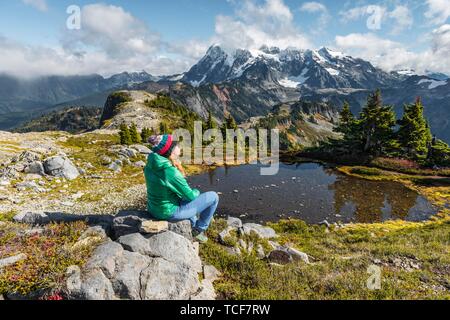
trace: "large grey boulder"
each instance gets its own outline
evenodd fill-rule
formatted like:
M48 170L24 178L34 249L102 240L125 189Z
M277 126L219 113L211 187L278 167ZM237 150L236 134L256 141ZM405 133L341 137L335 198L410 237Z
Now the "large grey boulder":
M145 237L138 233L133 233L135 234L126 235L121 237L116 241L121 244L124 249L132 252L136 252L143 255L152 256L152 250L150 249L150 245L148 239L144 238Z
M178 264L185 265L194 270L198 273L202 272L202 264L200 259L196 252L192 243L184 237L171 231L168 231L151 237L148 241L149 243L150 255L154 257L161 257L167 260Z
M109 280L100 269L96 268L88 270L82 275L81 286L78 294L80 299L87 300L114 300L116 299L114 291L112 284Z
M116 271L116 260L124 254L124 250L120 244L110 241L98 247L94 252L91 258L86 264L85 268L89 270L97 268L101 269L105 275L109 278L114 278Z
M141 298L141 279L140 275L142 271L150 265L150 258L147 257L138 253L126 251L116 261L116 273L112 281L114 291L119 298L123 299L140 300Z
M182 236L189 240L193 241L192 232L192 226L190 221L186 220L174 223L169 223L169 230Z
M199 300L201 301L216 300L217 296L212 282L208 279L204 279L201 283L201 286L199 290L195 295L191 297L191 300L197 301Z
M38 161L37 161L30 163L25 169L25 173L31 174L44 175L45 175L45 170L43 165L42 162Z
M211 279L200 283L198 275L202 270L202 264L192 242L180 235L170 231L166 231L147 238L138 233L125 235L119 238L117 242L109 241L99 246L95 251L81 271L76 267L68 268L69 275L67 289L71 297L92 300L107 300L120 299L143 300L173 300L202 299L215 299L215 294ZM216 272L207 268L208 277L214 277Z
M125 235L141 232L141 226L144 221L154 220L148 212L144 211L122 211L113 219L112 228L114 239L117 239ZM186 220L187 221L183 221L175 223L169 223L169 230L173 232L181 235L188 239L188 240L192 240L192 228L190 222Z
M52 176L58 177L65 178L69 180L73 180L77 178L80 174L78 170L74 165L68 158L60 156L56 156L47 159L44 161L44 165L45 173Z
M183 264L178 264L162 258L153 258L147 268L141 273L141 284L142 282L141 295L142 299L147 300L188 300L191 296L197 292L200 286L198 276L194 271Z

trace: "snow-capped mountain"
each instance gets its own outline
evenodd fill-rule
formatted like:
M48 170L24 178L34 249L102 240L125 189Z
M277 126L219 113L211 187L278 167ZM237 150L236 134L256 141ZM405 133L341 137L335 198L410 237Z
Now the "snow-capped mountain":
M370 63L361 59L354 58L328 48L322 48L318 50L300 50L292 48L281 50L275 47L263 47L258 50L246 50L240 49L229 52L217 45L210 47L205 56L185 74L181 80L196 87L206 84L219 83L236 79L254 81L273 81L285 87L294 88L303 86L311 88L374 88L391 84L398 80L398 76L387 73L375 67Z
M113 87L127 85L132 85L148 81L158 81L160 78L154 76L144 71L140 71L142 72L123 72L119 74L116 74L105 80L108 82L109 86Z

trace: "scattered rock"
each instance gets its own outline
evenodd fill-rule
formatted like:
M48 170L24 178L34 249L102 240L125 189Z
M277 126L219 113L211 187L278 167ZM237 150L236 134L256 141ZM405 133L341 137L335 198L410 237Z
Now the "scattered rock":
M112 163L108 166L108 170L109 169L115 172L121 172L122 168L121 170L121 165L122 163L117 160L116 161Z
M113 162L111 158L107 156L102 156L101 158L100 156L100 161L102 165L108 165L112 163Z
M324 225L328 228L330 228L330 223L326 220L321 221L323 222L319 222L319 225Z
M22 234L26 236L30 236L41 235L43 234L45 230L42 228L33 228L31 229L25 230Z
M241 219L233 217L229 216L231 217L228 217L227 222L228 227L231 227L239 229L242 228L243 224L241 220Z
M268 256L268 260L273 263L284 265L289 263L293 261L292 260L291 256L286 250L276 249L271 252L270 252Z
M236 230L236 228L234 227L229 226L221 232L219 234L219 240L222 244L226 245L227 243L226 238L231 237L231 231Z
M124 157L131 158L136 157L137 155L136 151L134 149L128 148L124 147L126 148L122 148L119 152L119 155L123 155Z
M143 161L137 161L139 162L135 162L134 165L136 167L140 168L144 168L146 165L147 164Z
M155 221L150 220L146 221L142 221L140 228L140 232L146 234L155 234L168 230L169 226L168 222L166 221Z
M80 237L78 240L72 247L73 251L83 247L87 247L106 240L108 238L103 228L99 226L95 226L97 227L91 227L86 230Z
M239 247L225 247L225 251L226 250L228 254L238 256L240 256L242 253Z
M42 162L38 161L37 161L30 163L25 169L25 173L41 175L41 176L45 175L45 171Z
M31 151L25 151L20 154L16 156L14 156L11 160L12 163L19 163L19 162L23 163L27 163L27 164L40 160L40 156L36 153Z
M148 147L141 145L131 145L130 147L134 149L140 153L146 155L148 155L152 153L152 152Z
M21 223L33 225L38 225L43 224L49 221L49 219L47 215L43 213L22 212L14 216L13 220L16 222Z
M243 239L239 239L238 243L240 247L244 249L245 250L247 250L247 244Z
M257 250L256 250L258 258L263 259L266 257L266 254L265 254L263 246L260 243L257 247Z
M204 280L205 279L213 282L215 281L221 277L221 272L217 270L214 266L210 265L207 265L203 267Z
M287 253L291 256L294 261L302 261L308 264L309 264L309 258L307 254L298 250L288 247L290 248L286 248Z
M41 189L37 183L33 181L26 181L19 183L15 185L15 188L19 191L23 191L28 189L32 189L32 190L36 191L40 189Z
M8 266L13 265L20 261L24 260L28 257L24 254L19 254L14 256L2 259L0 259L0 269Z
M84 193L82 192L77 192L77 193L72 195L71 197L73 200L77 200L81 199L84 195Z
M62 204L60 205L67 207L71 207L75 206L75 203L70 201L65 201L60 203Z
M80 175L78 170L68 158L60 156L57 156L46 159L44 162L45 173L46 173L52 176L63 178L70 180L74 180Z
M273 229L269 227L265 227L261 225L252 223L247 223L243 225L243 230L244 234L251 234L251 232L255 232L260 238L267 239L275 238L277 237L276 233Z

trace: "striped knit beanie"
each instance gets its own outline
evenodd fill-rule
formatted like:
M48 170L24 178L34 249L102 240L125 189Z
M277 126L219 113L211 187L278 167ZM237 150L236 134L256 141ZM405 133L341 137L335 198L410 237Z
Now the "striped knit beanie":
M153 147L152 150L153 152L158 154L162 156L169 157L177 144L176 143L173 139L173 135L164 134L166 135L155 135L150 137L148 141L149 144Z

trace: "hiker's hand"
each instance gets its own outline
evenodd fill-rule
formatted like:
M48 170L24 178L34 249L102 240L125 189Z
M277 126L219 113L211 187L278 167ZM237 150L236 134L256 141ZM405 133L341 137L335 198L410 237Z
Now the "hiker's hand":
M186 174L182 165L178 160L174 159L170 158L172 159L170 159L172 163L174 166L175 167L181 172L184 177L186 177Z

